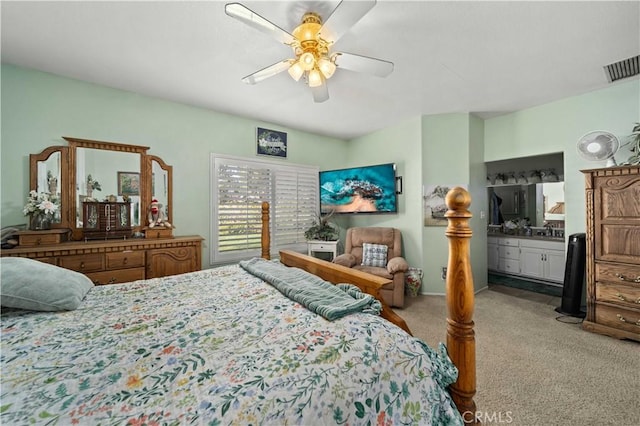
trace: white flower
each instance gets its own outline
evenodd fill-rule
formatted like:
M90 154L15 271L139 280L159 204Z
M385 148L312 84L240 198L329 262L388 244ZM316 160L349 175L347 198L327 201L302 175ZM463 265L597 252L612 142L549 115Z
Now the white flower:
M52 217L59 207L57 198L48 193L38 193L34 190L30 190L27 202L23 209L23 215L30 216L42 214Z

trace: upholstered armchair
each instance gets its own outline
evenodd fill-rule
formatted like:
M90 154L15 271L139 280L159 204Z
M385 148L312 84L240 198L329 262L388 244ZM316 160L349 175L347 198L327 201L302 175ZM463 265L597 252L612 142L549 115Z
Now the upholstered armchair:
M333 262L348 267L393 280L392 284L386 286L381 289L381 296L388 305L400 308L404 306L404 283L405 273L409 266L402 256L402 236L399 229L387 227L356 227L347 229L345 245L345 253L336 257Z

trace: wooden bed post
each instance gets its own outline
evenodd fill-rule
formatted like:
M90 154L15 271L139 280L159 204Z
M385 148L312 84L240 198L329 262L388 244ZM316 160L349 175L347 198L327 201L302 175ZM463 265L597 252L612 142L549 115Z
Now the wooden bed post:
M268 260L270 260L270 236L269 213L269 202L262 202L262 216L261 239L261 258Z
M446 279L446 299L448 311L447 324L447 349L451 359L458 369L459 373L457 381L450 386L450 392L458 409L463 416L464 423L475 423L476 406L473 398L476 392L476 371L474 325L473 318L474 302L474 289L469 256L469 244L472 233L468 223L472 216L468 209L472 200L469 194L464 188L456 187L449 191L446 197L446 203L449 209L444 216L448 218L448 225L445 234L449 240L449 252L448 271Z

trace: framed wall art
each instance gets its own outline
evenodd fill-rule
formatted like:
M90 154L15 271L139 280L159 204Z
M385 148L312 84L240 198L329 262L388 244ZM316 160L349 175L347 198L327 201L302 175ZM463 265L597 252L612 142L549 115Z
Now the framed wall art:
M445 197L452 188L459 186L467 189L467 185L424 185L423 199L424 203L424 226L448 226L448 219L444 216L448 209L446 205Z
M125 172L117 171L118 191L118 195L123 196L140 196L140 174L137 172Z
M286 158L287 156L287 133L258 127L257 130L257 154L262 155Z

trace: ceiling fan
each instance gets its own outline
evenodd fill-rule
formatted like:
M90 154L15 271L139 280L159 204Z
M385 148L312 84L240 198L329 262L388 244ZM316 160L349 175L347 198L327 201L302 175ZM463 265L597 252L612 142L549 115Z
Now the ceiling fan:
M365 1L341 1L325 21L318 13L309 11L302 16L301 23L291 33L286 31L239 3L230 3L225 5L225 13L230 16L274 38L278 41L292 48L294 57L282 60L245 77L241 80L248 84L255 84L286 70L296 82L303 78L311 90L315 103L323 102L329 99L327 82L339 68L385 77L393 71L393 62L344 52L331 52L331 46L337 41L376 4L375 0Z

